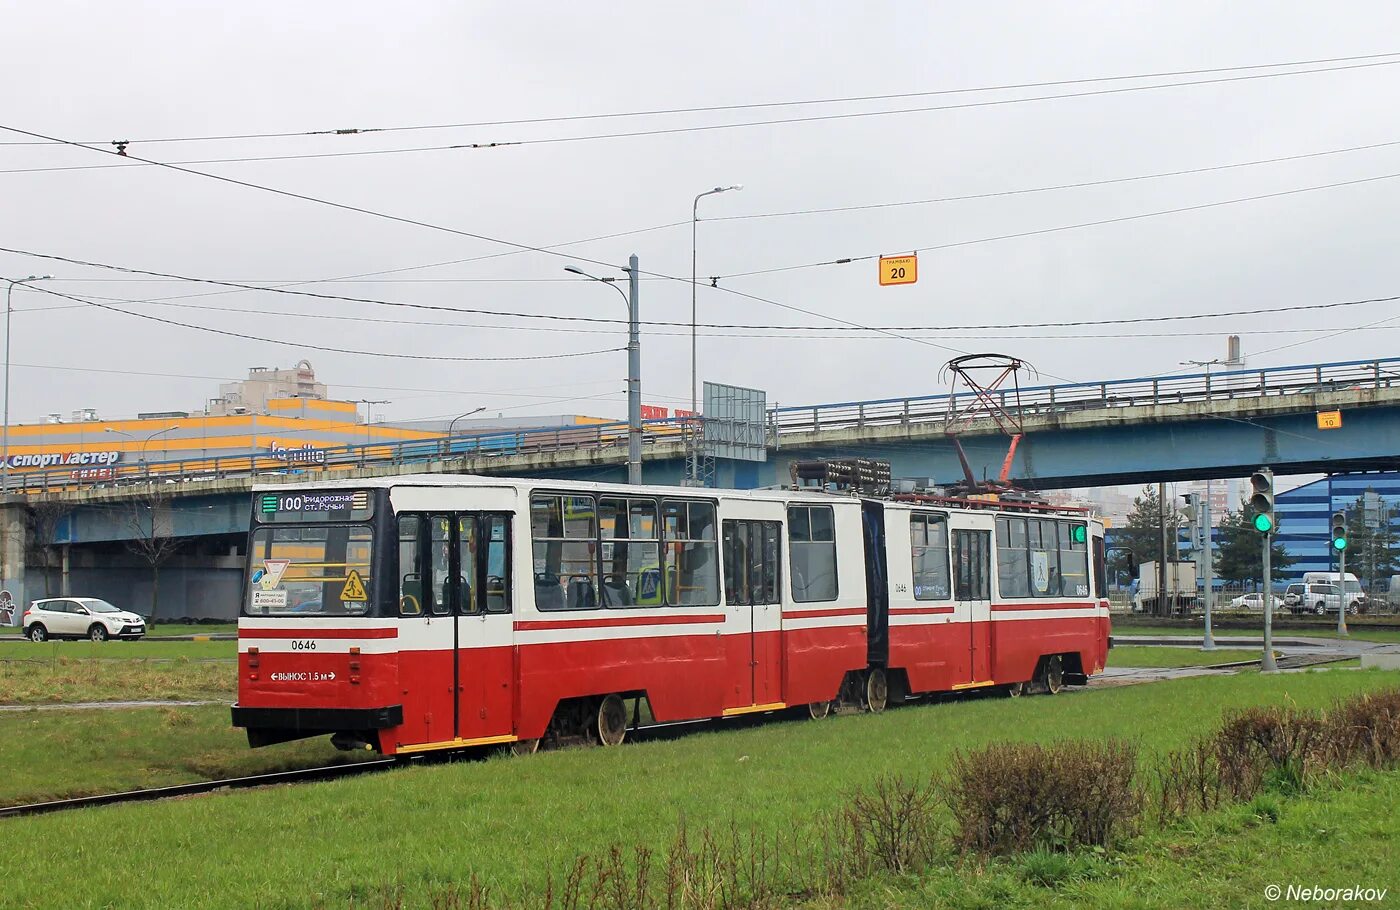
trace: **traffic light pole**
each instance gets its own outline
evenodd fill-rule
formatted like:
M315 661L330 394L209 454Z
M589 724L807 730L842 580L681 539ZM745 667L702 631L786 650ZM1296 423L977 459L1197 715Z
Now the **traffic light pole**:
M1263 533L1262 538L1263 542L1262 563L1262 573L1264 581L1263 601L1264 615L1264 630L1263 651L1261 663L1261 672L1278 672L1278 667L1274 657L1272 635L1273 593L1272 595L1271 533Z
M1199 509L1204 558L1205 562L1204 607L1204 629L1202 650L1208 651L1216 649L1212 628L1212 613L1214 597L1213 590L1214 579L1213 556L1213 541L1211 507L1211 481L1207 479L1205 495Z
M1344 636L1349 635L1345 618L1348 606L1349 597L1346 588L1346 549L1344 547L1338 551L1338 569L1339 611L1337 627L1337 634Z

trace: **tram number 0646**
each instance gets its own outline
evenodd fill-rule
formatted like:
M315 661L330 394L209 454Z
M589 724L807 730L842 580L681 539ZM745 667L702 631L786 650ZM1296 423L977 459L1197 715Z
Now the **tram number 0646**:
M291 640L291 650L296 651L313 651L317 649L317 643L313 640Z

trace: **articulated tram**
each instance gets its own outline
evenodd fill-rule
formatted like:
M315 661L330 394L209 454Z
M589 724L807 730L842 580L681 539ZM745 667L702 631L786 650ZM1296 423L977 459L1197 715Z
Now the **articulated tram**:
M1104 667L1109 633L1102 525L1081 512L1033 502L981 501L913 495L878 498L795 490L738 491L425 475L261 487L255 491L239 640L239 692L232 718L255 746L327 734L340 746L397 754L508 743L527 752L542 742L591 741L617 745L635 725L805 708L818 717L835 708L875 711L918 694L998 687L1012 696L1085 681Z

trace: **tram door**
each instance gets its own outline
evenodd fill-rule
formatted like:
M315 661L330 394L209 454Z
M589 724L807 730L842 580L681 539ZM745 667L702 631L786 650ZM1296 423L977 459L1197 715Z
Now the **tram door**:
M725 520L723 524L723 554L726 603L736 612L747 615L750 634L746 657L749 668L739 687L740 705L768 705L781 701L781 525L778 521L740 520Z
M970 675L967 683L985 682L991 679L990 531L955 529L953 533L954 593L959 609L967 618Z
M474 512L400 515L401 619L416 629L401 628L401 676L411 695L406 695L406 734L421 742L436 743L511 734L514 664L509 592L509 515Z
M509 575L510 515L495 513L459 513L453 516L451 594L456 620L456 736L461 739L471 740L509 735L513 729L514 656Z

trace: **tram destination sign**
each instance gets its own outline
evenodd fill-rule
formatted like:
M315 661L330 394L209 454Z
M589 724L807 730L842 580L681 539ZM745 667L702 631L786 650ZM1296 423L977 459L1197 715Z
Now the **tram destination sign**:
M257 509L264 521L314 521L343 517L362 518L369 517L370 501L368 490L320 491L298 491L263 493L257 495Z

